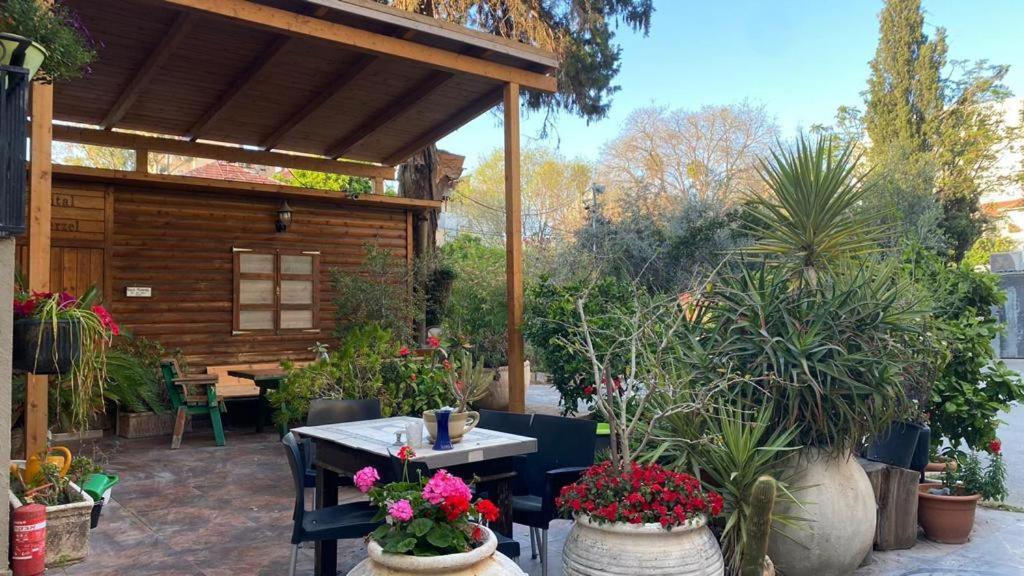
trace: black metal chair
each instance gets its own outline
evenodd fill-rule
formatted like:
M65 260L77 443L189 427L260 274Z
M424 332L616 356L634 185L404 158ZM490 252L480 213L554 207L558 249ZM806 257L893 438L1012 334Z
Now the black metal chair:
M582 472L594 463L594 452L597 422L537 414L533 418L529 435L537 439L538 451L525 456L516 472L522 477L527 492L513 497L514 522L531 527L531 558L537 558L537 540L541 540L540 553L542 565L542 575L546 576L548 565L547 549L549 524L558 516L554 501L563 487L577 481Z
M523 436L530 436L533 414L522 414L500 411L482 409L478 411L480 418L478 425L481 428L499 431L501 432Z
M425 464L421 462L409 461L407 469L405 463L395 455L393 453L390 458L390 465L392 477L395 481L403 479L403 472L407 470L409 481L416 482L422 476L428 476L432 473ZM513 539L497 532L494 533L497 539L497 551L514 560L518 559L521 553L521 549L519 543Z
M315 399L310 404L306 422L306 426L315 426L382 418L381 407L379 399ZM315 487L316 474L313 465L315 454L315 447L309 441L305 442L308 457L305 475L305 487ZM349 486L353 485L351 476L339 476L339 486Z
M304 542L314 542L328 540L357 539L366 537L382 523L372 521L378 510L368 502L358 502L332 506L317 510L306 511L305 500L304 471L306 467L306 456L301 446L292 433L287 433L282 440L292 474L295 490L295 504L293 514L293 529L291 539L292 548L289 575L294 576L299 545Z

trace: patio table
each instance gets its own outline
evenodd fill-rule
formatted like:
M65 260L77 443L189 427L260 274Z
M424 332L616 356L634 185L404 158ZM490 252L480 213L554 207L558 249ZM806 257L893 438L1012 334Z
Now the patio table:
M227 372L228 376L250 380L259 388L258 399L258 417L256 427L256 432L261 433L263 429L263 423L266 419L268 402L266 395L267 389L278 389L281 383L288 375L288 371L278 368L271 368L267 369L234 369ZM281 432L282 437L286 431L286 427L282 427Z
M419 417L393 417L363 421L296 428L291 431L301 437L311 439L315 446L314 463L317 469L317 509L338 504L338 474L352 475L364 466L374 466L385 482L393 480L389 456L396 454L401 445L396 443L396 432L404 431L408 423L423 422ZM537 439L484 429L478 427L468 433L449 451L434 451L424 434L424 446L414 447L417 455L412 461L424 463L431 470L442 468L467 480L476 475L488 488L489 494L501 511L500 519L491 525L492 529L506 536L512 537L511 481L515 475L513 468L514 457L537 452ZM337 562L337 545L336 540L317 544L315 572L318 576L336 573Z

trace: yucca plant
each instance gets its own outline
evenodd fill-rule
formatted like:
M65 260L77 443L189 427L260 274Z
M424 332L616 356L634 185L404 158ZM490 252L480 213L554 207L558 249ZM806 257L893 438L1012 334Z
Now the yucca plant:
M856 209L868 190L862 177L857 176L858 159L851 147L835 150L831 140L820 138L812 143L801 137L793 148L773 150L770 158L761 160L758 171L769 191L763 195L751 195L743 206L747 230L753 238L753 244L743 249L747 253L761 256L785 266L795 278L814 286L821 271L838 261L859 256L877 250L883 229L877 214Z

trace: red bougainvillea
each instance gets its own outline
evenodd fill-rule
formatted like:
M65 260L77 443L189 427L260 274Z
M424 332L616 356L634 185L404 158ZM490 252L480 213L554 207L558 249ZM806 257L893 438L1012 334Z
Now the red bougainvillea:
M712 517L719 515L723 507L723 498L715 492L704 492L699 481L694 476L669 471L655 464L641 465L633 464L629 471L618 475L609 461L589 467L578 482L564 487L556 501L559 511L566 516L585 514L598 523L617 522L635 524L659 523L668 530L682 525L701 515Z

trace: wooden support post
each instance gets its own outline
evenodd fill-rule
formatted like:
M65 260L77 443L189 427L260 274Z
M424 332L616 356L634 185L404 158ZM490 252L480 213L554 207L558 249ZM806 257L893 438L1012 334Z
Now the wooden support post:
M140 148L135 150L135 164L134 171L139 173L146 174L149 170L149 149Z
M386 191L385 186L385 182L384 178L380 177L373 178L373 193L379 195L383 195Z
M920 476L919 472L881 463L859 459L872 486L877 504L877 519L874 544L874 549L882 551L909 549L917 543L918 489Z
M510 82L504 86L504 137L506 233L507 304L508 312L509 412L524 413L526 408L525 399L526 386L524 375L523 339L521 329L523 317L521 190L520 173L520 85Z
M40 83L33 83L31 97L31 156L29 180L29 205L28 282L30 290L50 291L51 209L52 197L52 142L53 86ZM27 382L25 419L26 457L45 449L47 442L48 420L48 378L44 375L28 375Z

